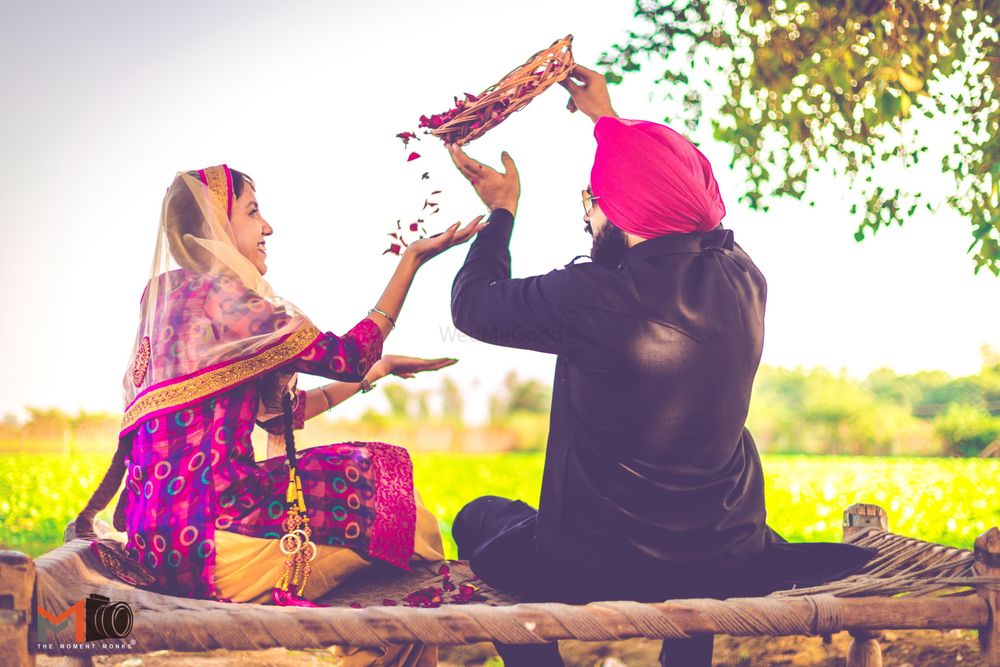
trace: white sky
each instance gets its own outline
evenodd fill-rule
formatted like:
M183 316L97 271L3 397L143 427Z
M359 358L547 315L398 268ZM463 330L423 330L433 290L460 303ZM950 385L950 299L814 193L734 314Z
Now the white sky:
M120 388L137 322L137 304L149 267L162 195L175 172L224 162L255 177L263 213L276 229L269 245L269 279L276 290L303 308L321 328L342 333L367 313L391 273L394 259L380 256L396 219L415 218L427 190L444 190L434 230L483 211L437 140L426 138L412 146L425 157L408 165L396 132L413 129L420 114L447 110L453 95L479 91L554 39L572 32L576 59L588 65L633 25L630 2L264 2L235 3L21 2L0 8L0 232L0 283L7 311L0 323L0 414L28 406L120 410ZM728 170L729 148L706 140L700 146L713 162L729 210L725 223L769 279L765 364L825 366L861 375L883 365L905 372L938 368L957 374L977 371L981 343L1000 345L1000 279L972 273L969 226L949 210L919 214L902 229L887 229L860 245L851 238L858 221L848 215L847 185L828 178L813 180L818 206L780 201L764 216L737 204L740 175ZM590 121L564 111L566 93L557 87L470 147L471 155L496 164L502 149L509 150L520 167L523 193L512 245L516 277L545 272L589 250L582 228L579 191L587 182L594 146ZM467 250L458 248L421 269L387 352L462 359L449 373L467 388L467 414L474 419L485 413L485 398L508 369L550 382L554 358L475 343L447 341L450 283ZM621 116L661 120L669 106L645 76L611 90ZM890 164L884 168L933 194L951 186L948 176L903 174ZM380 403L375 394L354 399L343 408L346 415ZM437 387L440 375L407 381L414 390ZM433 188L419 181L421 171L431 171Z

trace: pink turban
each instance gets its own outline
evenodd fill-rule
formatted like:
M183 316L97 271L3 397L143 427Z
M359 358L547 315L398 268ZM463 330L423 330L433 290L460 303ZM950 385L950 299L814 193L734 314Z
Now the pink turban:
M725 208L709 161L690 141L665 125L641 120L627 120L604 116L596 122L595 133L598 145L591 175L591 188L600 208L612 223L622 230L644 238L650 238L672 233L704 232L715 228L725 215Z

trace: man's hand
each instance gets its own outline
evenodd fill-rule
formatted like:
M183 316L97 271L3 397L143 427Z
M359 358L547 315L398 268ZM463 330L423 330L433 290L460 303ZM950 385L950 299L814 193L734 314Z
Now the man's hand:
M611 105L606 79L602 74L577 64L570 73L569 77L559 82L572 95L567 105L570 112L581 111L595 122L602 116L618 117Z
M516 211L520 193L519 176L514 162L506 151L502 153L501 158L505 171L501 173L467 156L458 144L448 144L448 149L457 168L468 179L481 199L491 211L503 208L516 215Z

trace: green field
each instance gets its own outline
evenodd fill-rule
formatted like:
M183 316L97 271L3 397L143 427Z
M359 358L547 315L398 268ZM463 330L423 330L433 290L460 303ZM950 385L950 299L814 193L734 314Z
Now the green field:
M764 455L770 525L791 541L839 540L842 508L855 502L873 502L887 508L892 531L969 549L975 537L991 526L1000 524L1000 459L886 458ZM111 455L105 454L55 455L17 454L0 456L0 545L37 556L61 543L64 526L81 509L103 473ZM416 482L426 505L440 518L451 558L456 555L447 527L464 503L480 495L491 494L519 498L537 504L543 459L540 453L498 454L414 454ZM110 509L100 516L110 522Z

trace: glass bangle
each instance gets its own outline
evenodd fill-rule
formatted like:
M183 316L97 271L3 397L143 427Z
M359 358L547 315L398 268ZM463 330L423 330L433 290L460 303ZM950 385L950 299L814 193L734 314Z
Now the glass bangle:
M368 311L368 315L371 315L373 312L381 315L389 321L393 330L396 326L396 323L394 319L385 312L379 308L375 307Z

